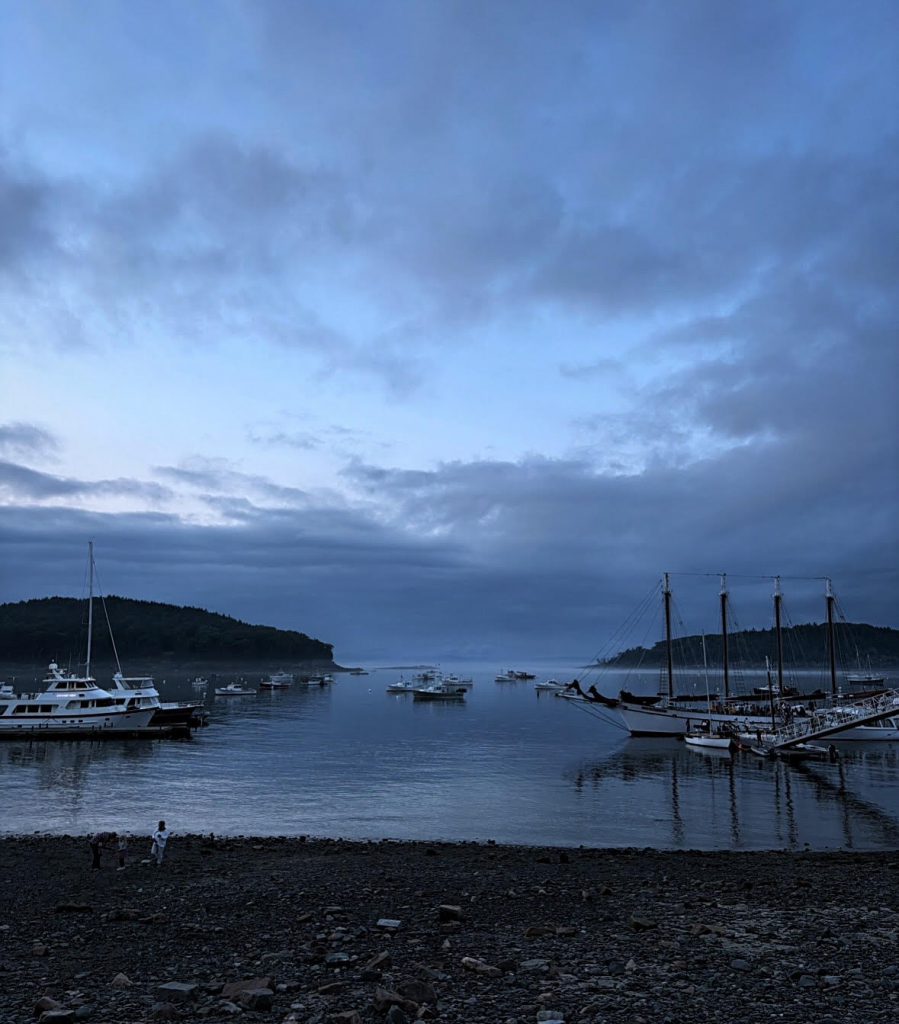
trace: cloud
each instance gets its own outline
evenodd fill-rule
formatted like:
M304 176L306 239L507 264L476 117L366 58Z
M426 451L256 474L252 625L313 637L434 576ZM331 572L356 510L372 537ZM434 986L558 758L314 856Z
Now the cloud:
M58 438L49 431L34 424L21 422L9 422L0 425L0 453L13 457L42 457L53 456L59 451L60 445Z
M195 457L185 461L181 466L173 467L160 466L154 469L156 474L176 484L181 484L193 489L206 490L216 493L225 493L245 495L249 492L267 500L290 504L303 504L308 500L309 494L302 489L275 484L264 476L244 473L231 467L226 459L219 458L213 459Z
M86 481L49 474L7 461L0 461L0 492L8 503L39 502L57 499L86 500L113 497L135 498L150 503L163 503L172 498L172 490L155 483L124 478L92 481Z

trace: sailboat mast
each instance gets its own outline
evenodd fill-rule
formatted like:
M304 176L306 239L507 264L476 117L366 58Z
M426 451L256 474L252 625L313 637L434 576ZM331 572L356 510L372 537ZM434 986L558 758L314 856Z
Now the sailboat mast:
M93 548L93 542L89 540L89 596L88 619L87 649L86 656L86 669L85 674L89 679L91 670L91 655L92 633L93 607L93 573L94 569Z
M720 579L721 579L720 602L722 637L723 678L724 698L726 701L730 696L729 673L728 628L728 596L726 578L726 574L722 573Z
M831 578L826 578L826 592L827 628L829 664L831 681L831 697L837 697L836 659L834 625L834 609L835 599L833 594Z
M780 694L783 698L783 687L784 683L783 674L784 663L783 658L782 613L782 598L780 577L778 575L775 579L774 601L777 667L777 680Z
M674 696L673 671L672 635L671 622L671 595L669 575L666 571L664 578L663 592L665 624L667 669L667 689L669 701Z

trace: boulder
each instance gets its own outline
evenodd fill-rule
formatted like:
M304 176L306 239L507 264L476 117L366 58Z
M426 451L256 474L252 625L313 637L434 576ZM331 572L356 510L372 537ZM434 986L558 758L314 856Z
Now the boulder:
M438 916L438 920L442 923L453 921L462 921L464 916L461 906L444 904L438 906L437 910Z
M158 986L155 994L159 1000L175 1003L180 1002L188 1002L194 999L198 993L199 986L195 983L169 982Z
M425 1003L436 1004L438 1000L436 992L433 986L427 981L416 979L403 980L397 987L398 993L407 999L419 1004Z
M35 1017L39 1017L44 1012L51 1010L64 1009L63 1004L49 996L46 995L39 998L36 1003L34 1009L34 1013Z
M233 999L239 996L241 992L259 989L274 989L274 979L270 976L264 976L228 983L221 987L220 996L224 999Z
M259 1012L266 1012L272 1010L273 991L269 988L254 988L242 991L238 998L239 1003L248 1009Z
M132 982L125 973L118 972L109 983L109 988L120 989L127 989L132 987Z

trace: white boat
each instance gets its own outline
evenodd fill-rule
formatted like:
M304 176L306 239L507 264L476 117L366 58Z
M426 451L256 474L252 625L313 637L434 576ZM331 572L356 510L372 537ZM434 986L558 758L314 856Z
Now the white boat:
M257 691L242 685L238 683L232 682L223 687L219 687L215 688L215 695L228 697L233 696L255 695Z
M550 691L557 692L565 689L566 684L560 683L556 678L543 681L539 681L534 684L534 689L538 691Z
M154 678L150 676L124 677L120 671L116 671L108 688L116 706L130 708L153 708L153 715L150 722L150 727L175 728L188 729L204 724L203 720L206 713L201 702L195 701L162 702Z
M464 678L454 674L442 676L442 680L445 684L468 690L472 689L474 682L472 678Z
M685 743L690 746L699 748L730 749L733 745L733 739L729 736L704 732L689 732L684 735Z
M413 681L407 681L401 678L401 679L391 684L386 687L386 692L391 693L412 693L417 688L419 688L419 684Z
M0 699L0 736L21 735L48 737L72 737L143 730L148 726L154 713L152 708L128 708L117 706L109 693L98 686L94 678L88 675L78 676L61 671L56 663L51 663L41 690L33 693L21 693L10 697L6 692Z
M43 689L37 692L16 694L7 683L0 699L0 735L55 737L126 733L146 729L157 709L136 703L130 704L113 697L107 690L100 688L90 673L93 624L93 591L94 573L93 542L88 543L89 576L88 616L85 673L82 677L65 672L54 662L50 663L47 677L43 681Z
M506 669L495 676L495 682L517 682L534 680L536 677L533 673L511 669Z
M194 689L201 690L206 690L208 687L208 680L204 677L196 677L191 681L191 685Z
M276 673L272 673L268 678L264 679L260 682L260 689L283 689L288 688L293 684L294 680L293 674L285 672L280 672Z

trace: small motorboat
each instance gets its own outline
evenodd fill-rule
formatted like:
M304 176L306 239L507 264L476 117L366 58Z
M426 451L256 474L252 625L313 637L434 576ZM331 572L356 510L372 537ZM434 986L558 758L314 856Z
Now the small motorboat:
M566 684L560 683L556 678L543 681L539 681L534 684L534 689L537 691L559 691L565 688Z
M199 690L203 690L207 689L208 685L208 680L204 677L196 677L191 681L191 685L194 689Z
M733 746L733 740L731 736L717 734L713 734L706 732L689 732L684 735L685 743L689 746L697 748L728 750Z
M452 686L469 690L473 687L474 683L473 679L469 677L465 679L454 674L443 676L443 683Z
M223 687L219 687L215 688L215 695L228 697L233 696L255 695L257 691L253 689L244 686L238 683L231 683Z
M414 681L408 681L401 679L385 687L387 693L413 693L418 686Z

